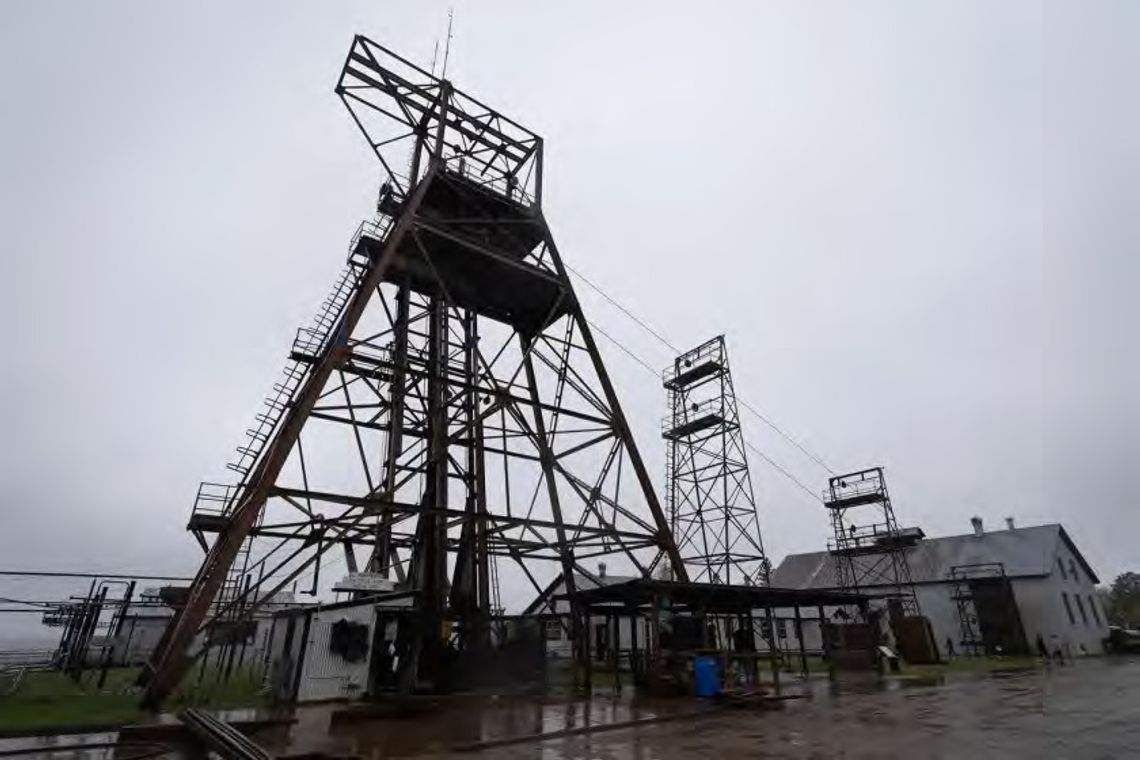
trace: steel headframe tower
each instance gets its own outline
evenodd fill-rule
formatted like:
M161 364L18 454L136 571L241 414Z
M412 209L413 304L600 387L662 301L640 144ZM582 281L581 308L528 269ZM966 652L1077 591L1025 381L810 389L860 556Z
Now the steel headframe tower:
M543 141L537 134L370 40L356 36L335 88L385 170L376 219L362 225L350 244L347 265L312 326L298 331L282 381L275 386L231 469L239 476L233 485L203 484L189 527L209 550L188 595L144 672L145 702L156 706L178 684L197 634L235 614L247 614L299 579L312 577L315 592L323 555L343 553L348 570L390 580L390 593L412 597L411 614L396 640L400 690L443 688L445 652L484 644L493 608L495 557L515 561L537 592L536 567L546 561L573 593L576 576L592 577L590 558L618 556L611 564L648 576L663 559L682 580L687 577L669 526L542 212Z
M894 514L882 467L873 468L831 477L823 501L830 514L834 537L827 544L834 559L838 584L842 590L857 593L866 593L886 599L891 619L919 615L920 611L907 557L907 549L923 536L917 529L900 530Z
M667 442L667 508L675 540L683 562L688 565L695 580L713 583L768 585L770 566L764 552L724 337L719 336L677 357L663 375L670 412L663 422L663 436Z

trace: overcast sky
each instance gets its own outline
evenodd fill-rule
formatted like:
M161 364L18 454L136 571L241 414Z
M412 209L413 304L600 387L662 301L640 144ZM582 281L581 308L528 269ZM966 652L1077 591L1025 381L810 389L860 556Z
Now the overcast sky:
M1103 580L1140 565L1140 511L1131 477L1138 464L1140 164L1140 6L1134 3L900 2L593 3L457 2L449 78L546 137L545 210L566 260L683 348L725 332L739 392L838 470L885 465L899 519L935 535L965 532L974 513L996 529L1007 514L1022 523L1063 522ZM0 5L0 311L5 329L0 396L0 566L191 574L201 554L183 528L199 480L217 478L281 366L296 327L308 320L342 265L349 237L374 202L380 170L332 89L353 34L361 32L427 66L446 25L448 3L10 2ZM761 522L771 556L823 547L828 523L820 505L754 457ZM651 469L661 474L663 394L621 351L602 345ZM669 362L669 352L592 294L581 293L589 315L655 366ZM745 419L748 438L817 491L827 474L753 419Z

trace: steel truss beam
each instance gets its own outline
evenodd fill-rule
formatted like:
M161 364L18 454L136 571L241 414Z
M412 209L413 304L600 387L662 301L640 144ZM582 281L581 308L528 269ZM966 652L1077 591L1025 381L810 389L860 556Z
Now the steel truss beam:
M500 609L496 558L509 558L537 589L536 562L554 563L572 593L576 576L593 577L583 560L613 556L645 576L664 558L679 579L688 574L541 209L542 141L537 135L370 41L357 36L336 88L388 173L376 221L363 225L351 245L348 269L313 327L299 332L281 388L269 401L243 452L242 480L232 486L203 485L190 527L209 549L184 605L172 621L143 674L146 704L156 707L178 683L197 635L222 621L248 616L291 584L310 576L316 593L323 557L335 546L349 567L390 579L414 594L414 620L398 637L401 691L443 688L446 650L486 646L490 619ZM571 633L579 654L586 652L576 613ZM377 115L388 122L389 134L375 131ZM454 641L439 638L450 622Z
M831 477L822 499L829 511L834 536L828 545L833 555L839 589L856 593L871 593L887 599L894 615L909 616L921 614L907 556L910 537L900 529L896 520L882 467L876 467Z
M724 339L722 335L680 355L662 375L668 395L669 414L663 421L663 436L667 442L667 502L673 533L683 561L693 569L695 579L718 583L768 584L770 567L764 551Z

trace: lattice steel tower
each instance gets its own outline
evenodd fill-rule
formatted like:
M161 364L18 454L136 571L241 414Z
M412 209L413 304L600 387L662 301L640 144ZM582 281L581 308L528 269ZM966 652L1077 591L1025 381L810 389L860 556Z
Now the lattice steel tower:
M667 442L667 509L677 547L694 580L707 582L768 585L770 569L763 547L724 337L719 336L677 357L663 375L670 413L663 421L663 436Z
M247 614L278 591L311 576L316 592L322 555L343 553L347 569L390 581L382 592L413 600L395 643L400 691L444 689L453 653L487 645L496 558L515 563L538 592L545 562L547 579L562 571L568 591L605 556L610 567L648 576L662 560L683 580L687 577L668 524L542 211L543 141L538 135L365 37L355 37L336 89L386 172L376 219L361 226L351 243L346 267L313 325L298 332L286 370L232 465L236 483L203 485L189 526L209 550L188 597L144 671L147 703L158 704L177 684L197 634L238 611Z
M875 467L830 478L823 499L832 523L833 537L829 542L829 549L834 559L838 584L842 590L866 594L886 600L891 618L919 615L920 611L907 558L907 549L922 537L921 531L914 529L901 530L895 518L882 467Z

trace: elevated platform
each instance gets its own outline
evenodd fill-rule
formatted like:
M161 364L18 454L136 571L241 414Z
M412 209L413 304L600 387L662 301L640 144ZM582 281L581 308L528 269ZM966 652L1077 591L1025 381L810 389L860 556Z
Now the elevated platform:
M460 223L464 232L482 245L499 251L520 261L544 239L545 233L541 218L529 207L489 188L462 174L450 170L436 176L427 191L420 209L420 216L443 223Z
M725 421L724 417L718 413L711 413L687 421L674 427L666 427L662 434L664 439L673 440L686 437L695 433L722 425Z
M867 526L867 532L848 534L842 539L829 541L829 552L834 555L849 556L880 554L907 548L913 546L926 535L920 528L908 528L889 532L873 531L881 525Z
M412 291L429 296L442 296L439 280L459 307L512 326L524 334L534 334L569 312L569 298L556 275L524 260L545 238L545 224L530 209L456 174L448 173L432 180L420 210L415 235L406 236L384 276L385 282L398 283L407 280ZM355 261L374 261L381 253L384 242L364 232L351 255ZM398 205L386 211L398 215L403 209Z
M221 514L214 514L202 512L196 512L190 515L187 526L188 531L207 533L219 533L229 524L229 517Z
M871 504L880 503L884 501L884 497L879 491L863 493L857 493L836 498L831 498L830 493L825 491L824 494L824 503L826 508L836 510Z
M662 374L663 386L668 390L678 392L705 379L717 376L727 370L727 363L724 346L723 336L717 336L695 348L680 354Z
M865 505L881 503L886 504L889 500L882 468L874 467L863 470L835 476L829 478L828 488L822 492L822 500L828 509L839 510Z
M724 371L724 366L720 361L709 359L700 363L684 369L671 377L665 379L663 384L666 389L677 391L697 381Z

